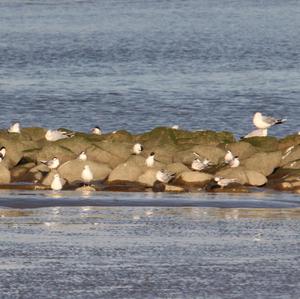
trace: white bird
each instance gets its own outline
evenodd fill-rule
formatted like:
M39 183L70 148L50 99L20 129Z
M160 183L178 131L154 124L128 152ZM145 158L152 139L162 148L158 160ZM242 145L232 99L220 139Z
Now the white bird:
M48 130L45 135L46 140L51 141L56 141L62 139L69 138L73 136L75 134L62 131L56 130Z
M58 158L56 157L53 158L53 159L46 161L39 161L42 163L46 165L47 167L48 165L48 168L52 169L56 169L60 164L60 162Z
M228 164L234 159L234 155L233 154L229 149L225 155L224 159L226 164Z
M268 116L261 115L263 114L259 112L256 112L253 117L253 124L259 129L267 129L275 125L280 124L286 121L286 119L278 119Z
M237 179L233 178L234 179L228 179L221 177L215 177L214 179L217 184L222 188L226 187L227 186L232 183L237 182Z
M1 147L0 152L0 161L1 163L6 155L6 148L5 147Z
M16 133L20 134L20 123L18 122L13 124L9 127L8 132L11 133Z
M51 185L51 189L55 191L57 191L61 190L63 186L62 181L59 175L60 174L54 174L54 175Z
M95 127L91 129L91 133L93 134L100 135L102 134L102 130L97 126L95 126Z
M86 151L83 151L79 154L78 159L82 161L86 161L87 160L87 156L85 152Z
M242 139L254 137L266 137L268 134L268 129L257 129L255 130L254 130L246 135L242 137Z
M83 170L81 174L81 177L84 183L85 184L83 185L88 184L93 180L93 174L89 166L90 165L85 165Z
M156 179L160 182L167 184L169 182L174 178L176 174L174 173L172 173L164 169L160 169L162 170L157 171L156 175Z
M209 166L211 165L211 161L207 160L209 159L204 159L202 162L199 158L195 158L197 159L194 159L191 165L191 168L194 170L199 171L203 170Z
M138 155L142 152L144 148L143 147L140 143L136 143L135 145L134 143L133 150L132 148L134 154L137 155Z
M174 125L173 124L172 129L177 130L179 129L179 125Z
M149 156L146 158L145 163L147 166L148 167L152 167L154 166L155 158L155 153L153 152L151 152Z
M240 161L237 155L236 157L235 155L234 159L229 162L229 166L232 168L235 168L239 166L240 165Z

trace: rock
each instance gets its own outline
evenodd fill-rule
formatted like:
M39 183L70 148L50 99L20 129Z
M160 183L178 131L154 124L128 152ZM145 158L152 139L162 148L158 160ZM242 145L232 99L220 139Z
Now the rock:
M11 181L11 176L10 172L5 166L0 163L0 184L9 184Z
M146 170L146 172L139 176L137 181L139 181L137 182L146 186L152 187L153 186L155 181L156 181L156 176L157 170L152 168L150 168Z
M47 131L47 129L36 127L31 127L27 128L23 128L21 129L21 133L22 137L24 137L29 140L37 141L40 140L45 139L45 135Z
M274 169L280 166L281 160L281 154L280 150L275 152L271 152L265 153L263 152L254 154L254 155L247 159L243 161L242 165L246 167L249 170L253 170L259 172L264 175L268 176L273 173Z
M76 188L75 191L86 192L93 192L97 190L93 187L91 186L81 186L83 187Z
M241 159L245 159L248 158L257 152L257 151L254 146L247 142L242 141L240 142L239 142L228 144L227 148L226 146L226 151L229 150L233 153L234 156L238 156L240 160Z
M280 150L284 150L292 146L295 146L300 144L300 135L298 134L294 134L285 137L279 140L279 148Z
M139 135L136 136L136 142L138 142L142 143L145 148L150 148L169 145L168 146L177 144L176 143L176 137L173 129L164 127L157 127L151 131L143 134Z
M75 153L68 149L57 144L56 143L58 142L48 142L41 150L37 152L36 159L36 161L40 161L45 160L47 161L56 157L59 159L61 164L68 161L73 159L77 156Z
M11 136L12 134L9 134L6 138L8 139L0 138L0 149L3 145L6 149L6 155L4 159L1 163L2 164L9 169L10 169L17 165L21 160L23 156L23 147L18 136L15 137ZM13 135L20 135L18 134L13 134Z
M41 172L50 172L50 171L49 167L44 164L41 163L37 165L34 164L34 167L33 167L28 171L32 173Z
M86 136L88 134L82 134L80 135L76 135L70 138L65 138L54 142L50 142L53 144L61 147L68 150L73 153L77 156L80 152L85 151L86 151L89 146L91 146L91 144Z
M130 161L118 165L117 167L112 170L108 178L108 182L112 184L116 184L124 182L137 182L139 177L142 175L142 169L134 162L130 162Z
M266 184L267 182L267 178L262 174L256 171L246 169L246 168L239 166L241 167L233 168L227 168L220 171L216 173L216 176L222 177L230 179L237 179L237 182L243 185L248 184L248 185L257 186L262 186Z
M296 145L296 146L288 148L284 151L283 151L282 155L281 166L285 166L285 165L289 164L298 160L300 160L300 145Z
M76 159L75 160L71 160L65 163L58 168L58 171L61 177L65 179L71 184L77 181L82 181L81 174L85 165L89 165L93 174L93 179L94 181L101 180L105 180L109 175L111 171L111 169L107 164L103 164L88 160L87 161L83 161Z
M279 144L278 140L274 137L268 136L264 137L254 137L243 139L243 141L249 143L253 146L259 151L267 152L271 152L279 150Z
M103 140L103 141L95 143L93 144L95 145L99 148L105 151L118 158L119 158L119 160L123 161L127 160L132 153L132 151L133 143L122 142L116 141L112 142L112 141Z
M184 165L183 163L177 162L178 163L173 163L169 164L166 166L166 170L170 171L169 172L178 174L185 171L189 171L189 168Z
M166 184L168 185L165 185L165 190L163 191L168 192L184 192L185 190L183 187L170 185Z
M176 181L176 184L182 185L193 186L199 186L199 187L203 186L215 177L213 175L201 172L190 171L186 171L181 173Z
M96 162L101 163L107 164L112 168L114 168L121 163L124 162L124 159L118 156L116 156L109 152L95 145L93 145L88 148L87 148L86 152L88 159Z
M51 170L42 181L42 184L46 186L51 186L55 174L59 172L56 170ZM66 180L65 179L61 177L61 182L63 186L66 184Z
M224 157L226 153L225 150L215 146L199 145L195 145L197 146L193 146L190 150L181 151L177 153L175 158L175 162L180 162L186 165L190 166L192 162L196 157L197 156L192 153L194 152L198 153L202 159L208 159L214 163L215 164L221 163L224 161Z

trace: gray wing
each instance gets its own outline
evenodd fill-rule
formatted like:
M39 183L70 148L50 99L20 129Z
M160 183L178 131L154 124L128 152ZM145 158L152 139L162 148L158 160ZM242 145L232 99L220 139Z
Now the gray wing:
M278 120L275 118L268 116L263 116L262 119L263 121L271 125L272 125L276 123L277 123Z

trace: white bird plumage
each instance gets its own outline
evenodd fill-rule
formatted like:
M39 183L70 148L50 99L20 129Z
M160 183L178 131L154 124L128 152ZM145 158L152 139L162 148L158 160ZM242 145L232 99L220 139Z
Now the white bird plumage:
M268 129L257 129L252 131L246 135L242 137L244 139L254 137L266 137L268 134Z
M156 175L156 179L160 182L167 184L168 183L174 178L176 174L174 173L172 173L164 169L160 169L162 170L157 171Z
M222 188L223 188L229 185L229 184L237 182L237 179L235 178L230 179L221 177L215 177L214 179L217 184Z
M58 158L56 157L53 158L53 159L46 161L43 160L41 161L40 162L46 165L47 165L48 168L52 169L56 169L60 164L60 162Z
M81 177L84 183L85 184L89 184L93 179L93 174L89 166L90 165L85 165L83 170L81 174Z
M102 129L101 131L100 127L96 126L95 127L91 129L91 133L97 135L101 135L102 133Z
M59 174L54 174L54 175L51 185L51 189L55 191L58 191L62 189L63 187L62 179L60 178Z
M1 163L6 155L6 148L5 147L1 147L0 152L0 161Z
M75 134L62 131L56 130L47 130L47 131L45 135L46 140L51 141L55 141L63 139L72 137Z
M87 156L85 152L86 151L82 151L78 156L78 159L82 161L86 161L87 160Z
M17 122L13 124L9 127L8 132L11 133L16 133L20 134L21 130L20 128L20 124L21 123Z
M134 143L133 150L132 148L134 154L137 155L138 155L143 151L143 147L140 143L136 143L135 145Z
M207 160L209 159L204 159L202 162L199 158L195 158L197 159L194 159L191 165L191 167L193 170L200 171L205 169L211 165L211 161Z
M239 166L240 165L240 161L237 155L236 157L235 155L234 159L233 159L229 162L229 166L232 168L235 168Z
M155 153L153 152L151 152L149 156L146 158L145 163L147 167L152 167L154 166L155 158Z
M228 164L234 159L234 155L233 154L229 149L225 155L224 160L226 164Z
M277 119L273 117L262 115L262 113L258 112L256 112L253 117L253 124L259 129L267 129L275 125L280 124L286 121L286 119Z

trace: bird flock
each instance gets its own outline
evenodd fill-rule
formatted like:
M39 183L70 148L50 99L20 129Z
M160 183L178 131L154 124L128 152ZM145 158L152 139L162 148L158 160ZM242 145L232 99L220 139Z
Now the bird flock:
M260 137L268 135L268 129L275 125L284 123L287 119L277 119L273 117L267 116L259 112L256 112L253 117L253 123L256 129L241 138ZM198 153L193 152L194 158L190 166L193 171L202 171L214 165L213 162L206 158L202 159ZM73 137L75 133L58 130L46 130L45 139L52 142L63 139ZM175 178L176 174L165 169L161 169L156 172L156 180L164 184L167 184ZM232 168L236 168L241 164L238 156L228 150L224 157L224 164ZM94 179L93 173L89 165L84 165L81 175L81 178L84 186L89 185ZM59 191L63 189L64 179L56 172L51 183L51 189L55 191ZM238 181L238 180L234 178L230 179L221 177L215 177L214 180L219 187L223 188ZM58 157L54 157L47 161L39 161L46 166L51 170L57 169L60 164ZM155 166L156 161L154 152L151 152L145 160L145 165L150 168ZM17 122L8 127L8 133L21 134L21 127L19 122ZM132 146L132 155L139 155L143 152L144 148L142 144L137 143ZM2 162L6 155L6 147L0 147L0 162ZM101 135L103 131L97 126L96 126L90 130L92 134ZM84 151L78 155L77 159L83 161L87 161L88 157ZM171 128L176 129L180 128L176 124Z

